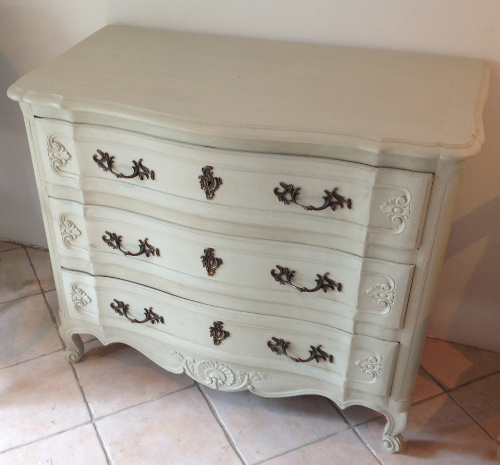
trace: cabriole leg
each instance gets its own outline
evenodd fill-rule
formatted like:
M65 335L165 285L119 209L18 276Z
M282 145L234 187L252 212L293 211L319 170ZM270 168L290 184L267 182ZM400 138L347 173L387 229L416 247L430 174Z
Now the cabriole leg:
M406 428L408 413L406 412L401 412L394 414L390 414L386 413L387 422L385 426L382 439L385 449L390 453L397 453L402 450L404 442L403 438L401 434Z
M71 363L75 363L79 362L82 357L84 352L84 348L83 343L81 337L77 334L72 334L70 333L62 327L60 327L59 330L61 337L66 345L65 356L67 360Z

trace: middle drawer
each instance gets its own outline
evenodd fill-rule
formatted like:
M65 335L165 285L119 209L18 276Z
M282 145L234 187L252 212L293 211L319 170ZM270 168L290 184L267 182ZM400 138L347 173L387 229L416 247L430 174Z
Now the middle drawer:
M358 257L342 252L312 246L236 237L197 230L121 210L103 206L87 205L51 198L52 231L63 267L139 283L191 300L249 312L280 316L320 323L354 333L356 321L396 329L402 326L414 266Z

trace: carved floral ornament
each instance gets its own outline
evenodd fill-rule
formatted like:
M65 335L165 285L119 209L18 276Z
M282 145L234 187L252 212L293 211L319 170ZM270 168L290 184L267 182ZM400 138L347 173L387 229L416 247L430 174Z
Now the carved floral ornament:
M68 248L72 248L73 244L70 242L77 239L82 233L76 226L72 221L67 218L66 214L61 214L59 218L59 223L60 231L62 239L64 246Z
M60 175L62 174L61 166L62 167L67 164L72 157L71 156L62 143L57 140L55 134L49 134L47 138L47 146L48 156L51 166L51 168L55 174Z
M83 290L78 287L78 283L72 283L71 288L71 296L72 300L75 310L81 313L84 313L84 307L89 304L92 300Z
M239 391L248 389L253 390L253 382L266 378L258 372L253 371L249 373L239 370L234 370L220 362L208 360L196 361L190 357L185 357L179 353L174 353L181 359L181 365L185 372L196 381L214 389L225 391Z
M410 216L410 204L412 200L411 192L407 189L402 187L399 189L403 190L403 194L397 197L393 197L380 206L380 210L385 213L388 218L395 226L395 234L400 234L405 230Z
M369 379L369 383L374 383L381 374L382 364L381 365L382 359L381 354L375 353L364 357L356 362L356 364L361 370Z
M380 308L377 312L379 314L385 315L389 313L394 302L395 298L395 283L393 279L387 276L386 277L384 282L377 284L366 291L369 296L373 299Z

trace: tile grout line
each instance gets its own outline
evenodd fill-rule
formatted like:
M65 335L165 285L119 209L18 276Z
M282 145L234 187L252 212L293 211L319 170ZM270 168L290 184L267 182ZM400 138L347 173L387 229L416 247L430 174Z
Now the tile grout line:
M225 427L224 423L218 414L214 404L211 401L204 391L200 387L199 383L195 382L195 385L203 397L215 419L220 426L226 438L238 457L244 465L249 465L248 463L244 458L226 427Z

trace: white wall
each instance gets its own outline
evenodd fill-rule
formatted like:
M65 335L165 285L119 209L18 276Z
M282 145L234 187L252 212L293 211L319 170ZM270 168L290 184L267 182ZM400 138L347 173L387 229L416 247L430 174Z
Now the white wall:
M365 47L419 51L484 58L493 61L491 88L485 112L486 143L481 155L468 162L460 191L454 223L429 334L449 340L500 350L500 46L500 2L496 0L306 0L46 0L0 0L0 239L46 246L21 114L16 104L5 97L5 90L18 76L53 58L105 24L116 23L171 29Z

